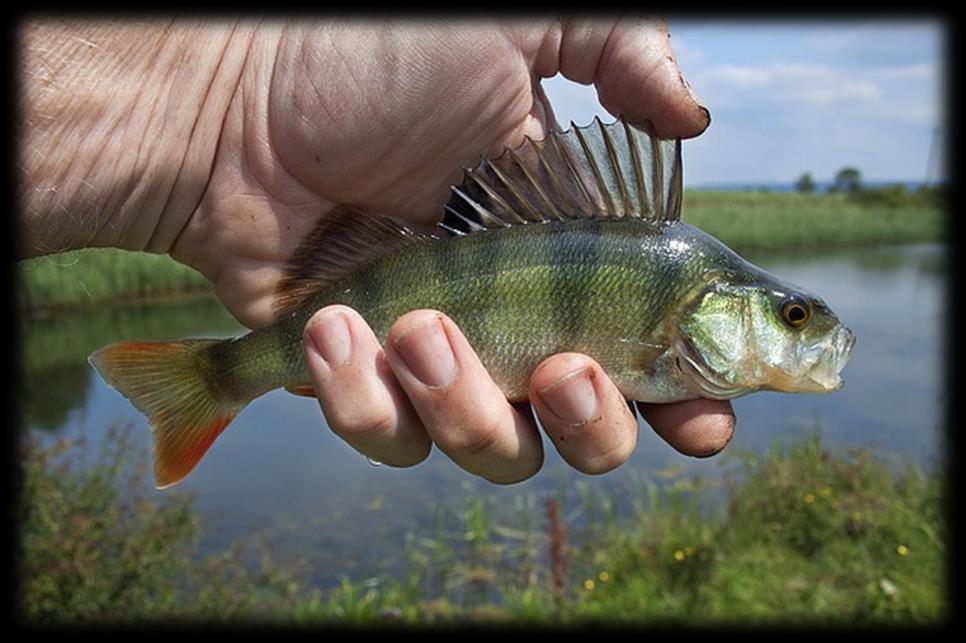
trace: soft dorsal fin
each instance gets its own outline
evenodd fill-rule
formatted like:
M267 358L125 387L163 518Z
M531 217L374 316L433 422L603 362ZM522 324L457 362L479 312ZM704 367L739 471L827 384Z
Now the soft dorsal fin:
M278 287L274 307L277 317L296 309L309 297L320 290L339 281L356 270L368 264L378 257L411 244L436 238L436 236L418 232L390 218L383 217L366 211L340 205L337 210L323 217L309 235L303 240L287 263L286 274Z
M453 187L441 227L451 234L468 234L484 228L501 227L524 223L581 218L637 217L661 221L679 220L683 180L680 139L659 139L620 119L607 125L596 119L586 127L574 126L562 133L553 132L540 142L527 138L517 149L506 149L496 160L482 159L475 169L465 169L463 184Z
M497 227L562 220L637 217L662 222L679 220L682 191L681 145L679 139L659 139L620 119L606 126L597 118L586 127L572 127L563 133L554 132L538 142L526 137L524 143L492 160L482 158L476 169L465 169L462 185L454 186L439 228L441 236L461 236ZM278 289L275 310L278 316L298 308L308 297L384 255L416 242L432 240L440 237L418 232L387 217L342 205L337 211L326 215L292 255Z

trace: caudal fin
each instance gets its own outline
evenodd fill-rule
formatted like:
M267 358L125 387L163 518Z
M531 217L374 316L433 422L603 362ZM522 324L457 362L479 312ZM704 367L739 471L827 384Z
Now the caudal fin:
M183 340L163 343L122 342L109 345L93 353L88 359L108 384L120 392L149 419L153 430L155 485L160 489L172 486L193 470L215 440L245 404L232 400L220 400L212 391L210 369L205 349L221 340Z

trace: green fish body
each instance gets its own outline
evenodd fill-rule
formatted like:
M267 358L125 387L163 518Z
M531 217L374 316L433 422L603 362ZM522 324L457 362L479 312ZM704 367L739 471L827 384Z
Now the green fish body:
M815 294L789 284L752 265L712 237L678 219L681 202L680 141L660 141L620 121L609 126L597 123L533 142L469 171L446 208L447 214L435 233L420 233L385 218L347 209L323 221L291 259L289 275L280 288L277 323L229 340L187 340L164 343L119 342L95 352L90 363L151 419L155 438L155 476L158 487L171 486L190 472L229 422L251 400L273 389L311 387L301 348L303 327L318 308L341 303L359 311L383 342L394 320L410 310L425 308L443 311L458 324L498 385L511 400L526 400L529 375L543 359L562 351L577 351L595 358L627 398L647 402L670 402L703 397L728 399L761 389L817 393L837 389L855 337Z

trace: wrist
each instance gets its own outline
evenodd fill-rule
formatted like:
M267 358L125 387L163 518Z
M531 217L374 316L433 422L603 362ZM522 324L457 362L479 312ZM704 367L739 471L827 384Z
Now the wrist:
M21 83L20 188L23 222L21 257L89 246L111 246L135 250L167 251L201 198L213 161L224 117L241 74L254 28L254 23L205 24L201 22L143 24L39 21L26 25L21 34Z

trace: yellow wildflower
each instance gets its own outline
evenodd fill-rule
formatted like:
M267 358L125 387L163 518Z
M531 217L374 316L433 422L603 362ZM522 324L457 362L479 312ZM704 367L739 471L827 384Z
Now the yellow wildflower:
M591 579L586 579L584 583L584 587L589 591L591 591L594 589L595 585L594 581Z
M610 579L609 573L605 571L601 571L598 576L599 580L602 582L606 582Z
M901 556L905 556L909 553L909 549L904 545L899 545L896 550L899 555Z
M813 503L815 501L815 497L813 494L809 493L804 496L804 501L809 504Z
M673 553L674 558L677 562L681 562L685 560L686 556L685 552L679 549L674 551L674 555Z

